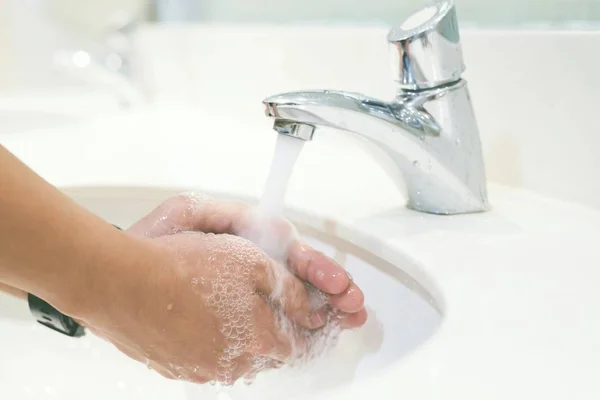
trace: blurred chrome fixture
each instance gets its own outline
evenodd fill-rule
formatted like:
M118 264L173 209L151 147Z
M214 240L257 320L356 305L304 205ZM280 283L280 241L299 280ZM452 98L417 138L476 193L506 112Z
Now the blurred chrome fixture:
M401 189L406 191L409 209L436 214L459 214L485 211L489 209L484 165L479 133L466 83L461 77L464 67L454 2L448 0L436 3L415 13L399 27L390 31L388 36L393 77L398 85L397 97L388 102L353 93L325 90L293 92L272 96L264 100L266 115L274 119L274 129L279 133L305 140L312 140L314 129L322 127L335 128L353 133L364 139L379 161L389 161L387 170Z
M147 21L152 22L166 23L173 22L179 22L177 23L199 21L204 17L202 13L203 7L206 1L204 0L149 0L147 10Z
M148 0L141 9L136 9L137 12L128 12L122 11L116 12L109 25L104 36L100 42L86 44L84 48L55 51L54 64L57 69L84 82L107 89L115 95L124 107L134 107L147 101L146 97L135 81L132 71L132 36L135 30L143 24L168 23L181 23L197 21L203 18L202 9L205 1L199 0Z
M135 84L131 66L131 50L132 34L139 21L127 14L117 14L110 25L102 41L86 43L85 48L73 49L69 50L65 49L57 50L54 55L54 65L58 70L76 78L91 85L104 88L113 93L124 107L133 107L145 102L146 98L139 87Z

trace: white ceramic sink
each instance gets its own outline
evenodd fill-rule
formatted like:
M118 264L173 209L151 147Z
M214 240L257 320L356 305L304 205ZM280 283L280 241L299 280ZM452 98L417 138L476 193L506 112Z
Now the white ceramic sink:
M401 267L392 265L373 254L349 243L300 224L301 231L307 242L342 263L364 290L369 316L366 325L359 329L343 333L337 346L328 354L300 370L282 370L261 375L252 386L237 385L233 388L221 389L208 385L203 386L171 382L148 370L144 365L129 359L107 343L89 333L83 338L71 339L55 333L33 322L25 303L5 296L0 298L0 397L8 399L79 399L83 397L87 399L203 399L266 399L297 398L309 398L316 392L361 380L399 360L416 349L436 332L441 322L440 305L425 288L404 272ZM158 204L178 192L153 188L72 188L65 191L79 203L112 223L126 227L150 211ZM290 393L291 385L296 389Z
M91 336L75 342L49 333L32 322L23 304L19 313L14 305L0 307L12 317L0 320L0 399L75 399L136 399L288 399L292 393L302 399L395 399L400 396L418 400L465 399L599 398L597 355L600 351L600 293L596 287L600 276L600 254L596 249L600 234L600 212L489 182L491 212L456 216L433 216L405 209L403 197L377 163L344 133L323 131L304 148L291 180L287 200L289 218L302 224L304 234L319 248L342 261L365 290L371 318L363 329L346 333L332 354L304 371L261 376L252 388L218 394L214 388L166 381ZM79 126L0 136L1 142L43 177L113 224L127 225L179 190L205 191L251 201L259 196L270 164L275 136L266 120L250 110L239 119L230 119L225 111L211 115L179 110L148 110L92 120Z

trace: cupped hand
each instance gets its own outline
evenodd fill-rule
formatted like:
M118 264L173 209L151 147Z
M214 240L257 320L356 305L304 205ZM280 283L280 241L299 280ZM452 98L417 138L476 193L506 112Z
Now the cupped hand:
M367 315L364 305L364 294L341 266L320 252L312 248L299 239L292 224L283 218L266 216L245 203L229 201L219 201L209 196L190 193L171 197L129 228L128 232L138 236L155 237L186 231L193 231L220 234L231 234L245 238L256 244L275 260L285 263L291 272L320 291L326 296L329 306L335 310L341 327L346 328L354 328L362 326L366 321Z
M281 272L280 266L254 244L243 238L227 234L216 235L197 232L184 232L147 239L134 239L139 246L139 263L122 270L111 270L111 282L95 287L99 290L90 292L101 306L81 316L83 323L97 335L107 340L128 356L146 364L166 377L203 383L209 381L231 384L241 377L250 377L262 369L276 367L305 351L305 337L299 333L312 331L323 325L323 316L318 316L318 310L312 310L304 285L296 278L283 280L285 286L280 297L284 305L280 315L268 300L276 289L274 275ZM282 325L282 315L294 322L292 330Z

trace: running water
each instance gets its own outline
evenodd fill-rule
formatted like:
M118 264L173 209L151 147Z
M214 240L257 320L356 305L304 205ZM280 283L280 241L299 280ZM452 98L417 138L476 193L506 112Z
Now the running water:
M276 261L281 270L275 271L275 279L272 297L276 304L281 304L276 314L284 332L289 333L291 338L299 338L304 344L301 348L292 342L293 356L290 362L292 366L301 366L321 355L336 343L340 330L331 312L326 326L316 331L307 331L300 328L283 313L283 292L284 284L287 279L295 279L293 272L288 269L287 262L287 254L290 246L298 237L296 229L283 218L285 198L289 182L305 141L285 135L279 133L277 140L269 174L265 183L263 195L259 204L249 217L250 222L246 231L240 235L252 241ZM305 284L313 310L317 310L326 306L327 302L326 295L307 282Z
M283 216L286 192L295 164L306 141L280 134L278 134L270 171L265 184L262 198L258 206L250 210L242 226L235 234L251 241L275 261L272 292L269 299L272 303L275 316L283 332L287 334L291 342L292 354L285 367L301 368L322 355L337 343L341 329L332 311L330 311L325 326L317 330L308 330L299 326L284 313L285 306L283 292L286 282L290 279L296 279L293 272L289 269L287 262L290 245L299 237L292 224L286 221ZM231 395L227 398L246 398L248 386L243 385L253 383L257 376L253 375L229 388L218 385L216 389L220 396ZM313 312L327 306L327 296L310 284L305 282ZM269 371L261 372L264 363L260 358L256 360L255 372L260 375ZM219 299L227 294L217 285L215 289ZM232 373L228 363L224 363L226 377ZM288 379L296 376L291 370ZM230 356L223 361L230 362Z
M306 141L285 135L279 133L277 140L269 174L266 181L262 198L254 213L254 231L247 237L260 247L284 268L288 273L277 273L275 287L282 289L284 280L292 276L287 269L287 253L289 246L298 236L293 226L288 225L290 229L282 229L282 225L276 221L283 221L283 214L287 189L296 163ZM315 358L324 352L336 342L339 332L339 328L335 322L329 323L322 329L316 332L299 332L295 324L288 320L280 309L279 316L283 329L296 338L299 334L307 344L306 353L296 352L292 361L293 365L300 365ZM325 306L327 302L325 295L309 283L305 283L313 309L319 309ZM281 293L277 288L274 292L273 297L280 297ZM296 347L294 342L292 347Z
M276 217L282 215L285 201L285 196L290 178L297 160L306 141L285 135L278 134L275 149L270 171L265 186L262 198L258 207L258 211L264 214Z

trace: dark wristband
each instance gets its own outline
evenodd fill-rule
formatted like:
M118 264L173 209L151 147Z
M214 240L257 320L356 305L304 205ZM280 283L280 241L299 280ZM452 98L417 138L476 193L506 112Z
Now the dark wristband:
M30 311L36 319L38 323L63 334L72 337L80 337L85 335L85 331L83 327L72 318L62 313L45 301L28 292L28 302ZM112 225L117 229L122 230L117 225Z
M28 294L28 298L29 308L34 317L36 318L37 322L51 329L71 337L79 337L85 334L83 327L70 317L65 315L43 300L31 294Z

